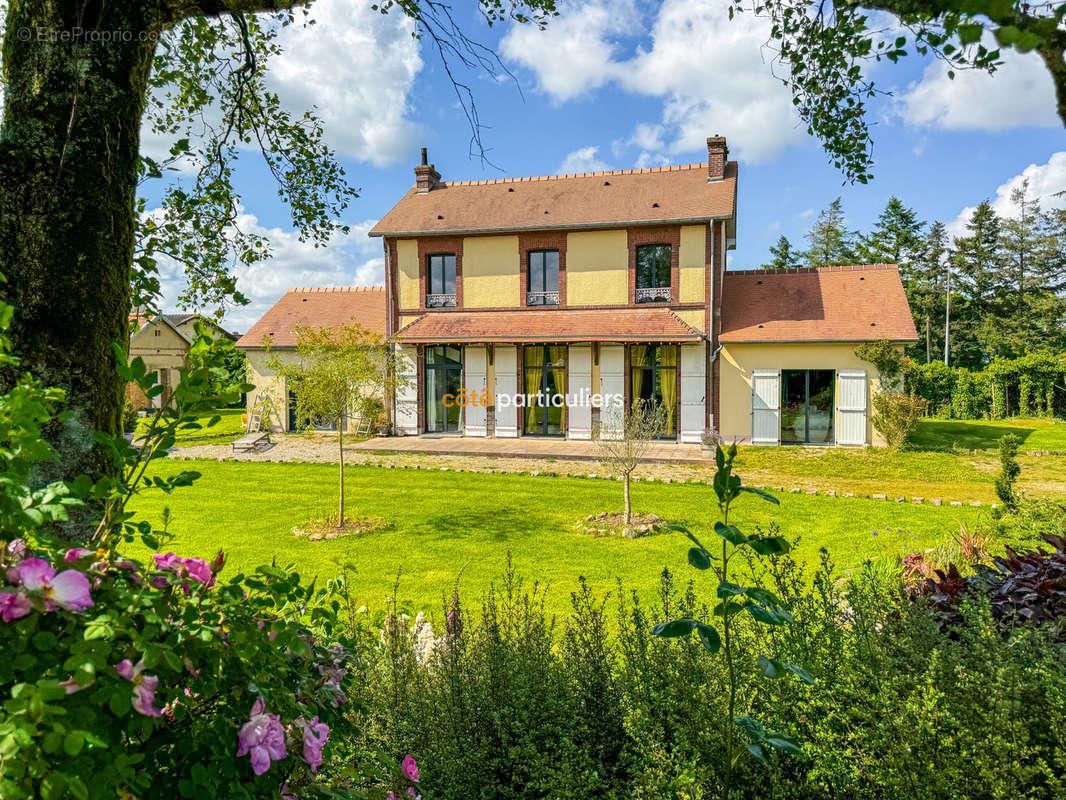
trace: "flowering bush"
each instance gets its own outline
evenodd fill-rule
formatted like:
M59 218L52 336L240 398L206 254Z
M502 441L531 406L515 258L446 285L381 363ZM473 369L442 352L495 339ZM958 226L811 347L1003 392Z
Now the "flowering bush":
M165 481L145 475L149 462L164 455L179 427L196 427L198 414L246 388L226 385L219 361L232 343L216 343L200 331L170 408L159 409L138 448L119 437L97 436L114 461L114 472L94 482L85 478L35 489L29 478L34 465L54 455L40 435L41 426L56 417L63 393L41 387L28 375L0 399L0 673L0 798L186 797L217 798L351 796L345 779L334 780L322 770L337 742L354 735L350 712L354 662L349 629L341 621L343 581L307 586L294 571L273 565L226 577L222 552L212 561L160 552L144 563L119 552L130 541L156 547L159 536L125 509L130 498L147 487L168 492L197 479L190 471ZM83 547L62 541L51 523L66 521L73 506L101 513L99 525L84 532ZM124 363L118 369L151 397L162 390L140 362ZM18 366L0 333L0 361L10 369ZM10 309L0 305L0 329L10 320Z

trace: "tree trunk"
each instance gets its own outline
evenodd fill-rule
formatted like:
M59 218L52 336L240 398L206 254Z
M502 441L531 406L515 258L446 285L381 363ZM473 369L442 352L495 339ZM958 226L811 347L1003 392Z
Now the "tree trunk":
M624 526L629 527L631 520L631 507L630 484L630 472L624 472Z
M15 354L23 360L18 371L31 371L43 384L65 388L70 419L44 432L58 452L58 461L40 476L43 481L114 470L93 444L92 431L121 432L123 385L115 370L112 342L127 349L130 271L134 244L134 210L140 125L157 32L163 28L154 4L126 3L87 4L73 1L44 3L33 0L9 0L2 60L7 80L0 137L0 270L9 281L0 288L6 301L16 308L11 334ZM6 389L14 377L11 370L1 378Z
M926 362L927 364L931 362L932 343L931 336L931 318L928 312L925 317L925 328L926 350Z
M343 527L345 519L345 498L344 475L343 438L343 432L344 418L342 417L338 424L339 462L339 504L338 527Z

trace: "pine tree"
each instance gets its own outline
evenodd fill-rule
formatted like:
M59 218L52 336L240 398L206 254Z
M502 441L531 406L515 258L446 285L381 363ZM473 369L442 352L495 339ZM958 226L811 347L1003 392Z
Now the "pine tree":
M806 236L810 243L810 247L806 254L808 266L813 267L835 266L855 263L855 232L847 229L841 198L837 197L827 208L820 212L816 221Z
M913 267L914 287L908 290L908 298L914 311L919 330L923 331L926 364L933 360L935 354L942 354L945 330L946 292L951 289L948 268L951 255L946 228L942 222L934 221L923 239Z
M786 236L782 235L776 245L769 247L771 260L761 265L762 269L774 270L794 268L800 266L807 255L794 247Z
M952 264L954 280L962 302L957 305L953 302L952 313L951 363L959 366L982 367L990 358L982 340L982 331L987 332L996 304L996 288L1002 269L1000 238L1000 219L987 201L983 201L975 210L967 226L968 235L956 238Z

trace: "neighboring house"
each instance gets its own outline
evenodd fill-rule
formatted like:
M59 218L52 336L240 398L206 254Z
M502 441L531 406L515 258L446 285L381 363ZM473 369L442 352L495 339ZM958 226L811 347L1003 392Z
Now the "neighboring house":
M812 270L725 272L726 252L735 246L737 165L729 161L725 138L709 137L707 164L498 180L445 183L423 153L415 185L369 233L384 240L386 284L381 296L384 336L393 344L400 385L391 407L394 430L401 435L532 436L590 439L598 427L610 432L613 407L629 406L638 398L663 404L667 411L666 439L698 443L705 431L718 430L727 440L859 445L877 443L869 421L870 396L878 385L874 367L853 355L860 342L885 339L901 343L917 339L897 268L883 265ZM367 313L339 294L322 315L305 305L302 320L319 325ZM274 309L252 330L260 337L278 324L264 325Z
M237 342L236 347L244 351L249 364L249 381L257 388L246 396L249 412L267 407L271 412L270 427L275 430L292 430L297 427L294 398L269 362L275 359L282 363L291 363L297 359L297 327L327 328L355 324L384 341L386 334L385 318L386 314L385 288L379 287L360 287L291 289Z
M199 323L211 329L216 337L223 336L232 339L237 338L212 321L198 314L163 314L151 317L139 312L130 314L130 325L134 330L130 338L129 359L141 358L149 373L156 372L158 381L166 387L163 393L149 399L137 385L129 382L126 387L126 395L136 409L157 408L168 401L174 389L180 381L180 370L186 366L189 349L195 339L195 324Z

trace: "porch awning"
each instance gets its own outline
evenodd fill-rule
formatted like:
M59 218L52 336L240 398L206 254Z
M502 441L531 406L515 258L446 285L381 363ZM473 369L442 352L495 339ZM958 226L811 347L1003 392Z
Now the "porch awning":
M540 342L695 342L705 340L704 335L689 325L669 308L620 308L591 310L571 309L465 312L435 312L426 314L399 330L393 337L394 341L408 343L493 342L497 343Z

